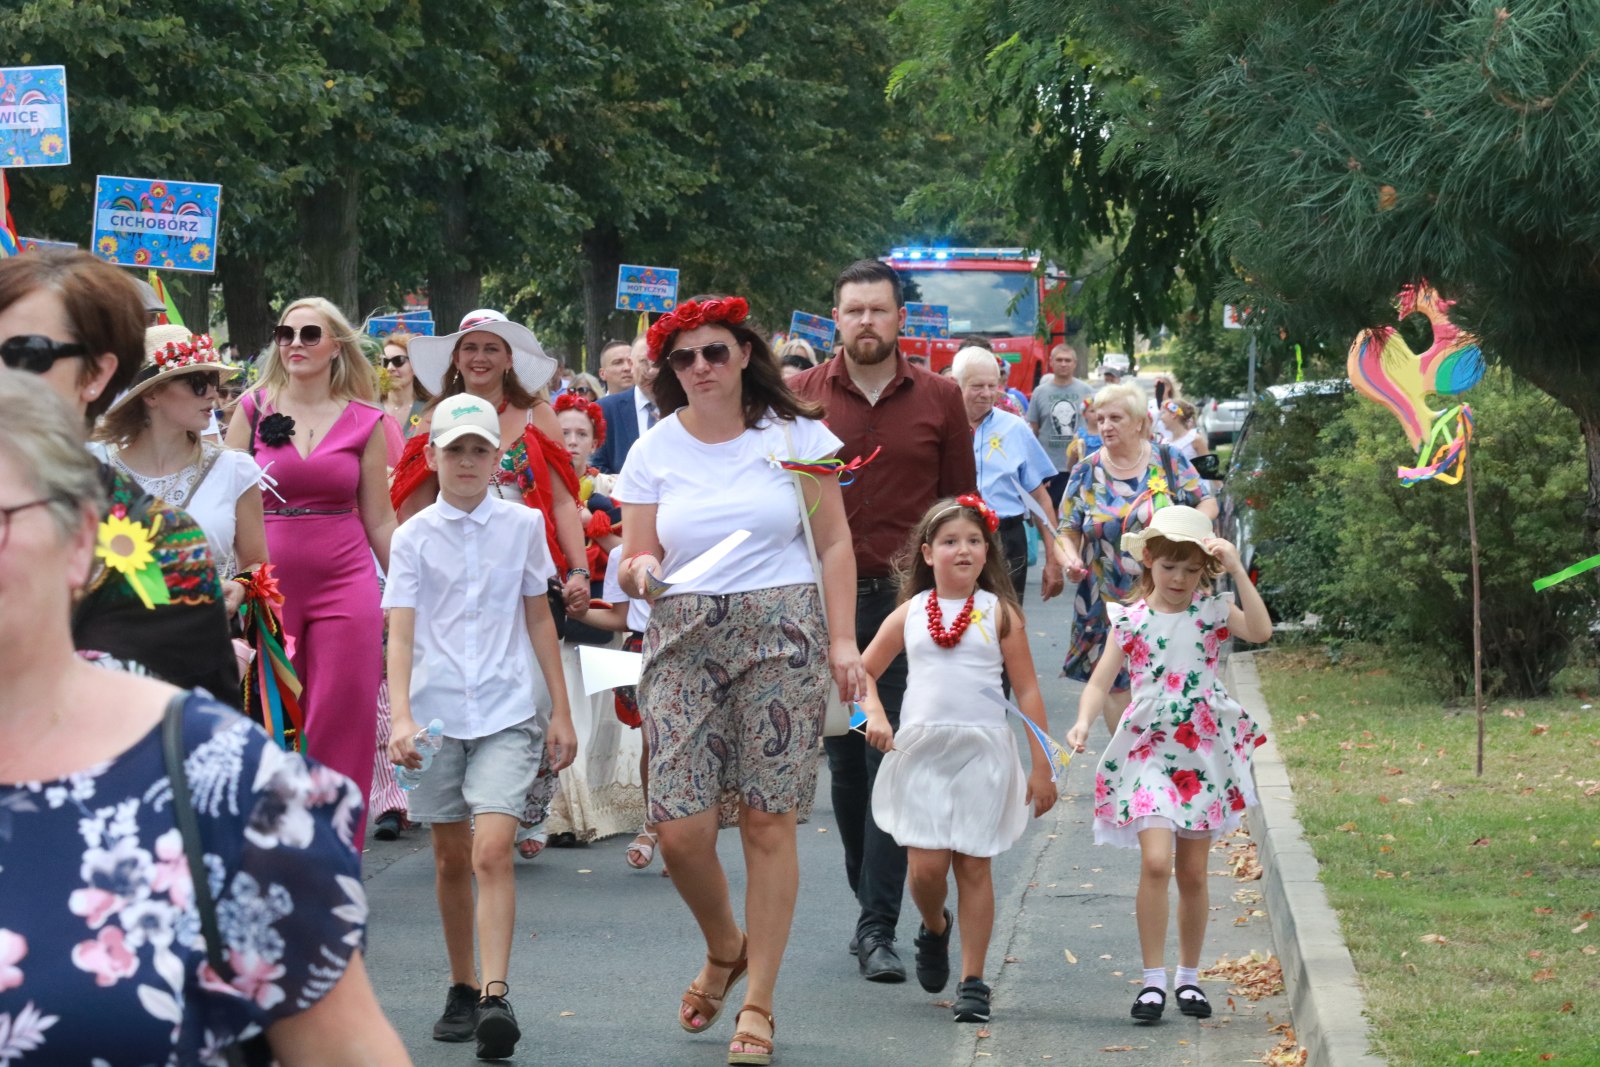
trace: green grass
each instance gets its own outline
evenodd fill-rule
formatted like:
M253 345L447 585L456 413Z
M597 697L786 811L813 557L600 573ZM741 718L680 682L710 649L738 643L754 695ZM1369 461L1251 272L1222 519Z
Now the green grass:
M1476 722L1472 708L1446 707L1402 670L1374 652L1347 649L1336 668L1321 649L1277 649L1257 658L1277 738L1290 772L1300 816L1360 975L1379 1051L1393 1065L1542 1063L1600 1064L1600 710L1579 710L1590 699L1577 693L1543 701L1492 704L1487 718L1484 776L1474 774Z

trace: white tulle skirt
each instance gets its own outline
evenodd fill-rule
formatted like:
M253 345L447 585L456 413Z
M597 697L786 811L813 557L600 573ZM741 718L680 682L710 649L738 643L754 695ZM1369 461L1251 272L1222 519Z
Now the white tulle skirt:
M877 774L872 797L873 816L880 827L902 846L930 849L946 849L977 857L992 857L1008 849L1026 828L1030 814L1026 801L1026 778L1013 733L1005 726L915 724L902 727L895 737L895 748L885 755Z

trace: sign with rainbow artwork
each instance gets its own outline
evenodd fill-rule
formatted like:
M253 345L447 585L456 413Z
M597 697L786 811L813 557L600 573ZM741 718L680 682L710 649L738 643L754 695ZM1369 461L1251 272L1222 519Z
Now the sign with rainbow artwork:
M92 253L109 262L132 267L206 273L214 272L222 186L216 184L105 176L97 177L92 242Z
M68 165L71 161L65 68L61 66L0 67L0 167L14 168Z

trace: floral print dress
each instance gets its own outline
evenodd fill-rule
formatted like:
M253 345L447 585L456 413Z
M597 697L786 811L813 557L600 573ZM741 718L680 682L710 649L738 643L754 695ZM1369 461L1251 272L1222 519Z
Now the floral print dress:
M209 966L162 753L160 724L123 754L60 780L0 784L0 1065L83 1064L107 1067L225 1063L223 1049L313 1005L337 984L364 936L367 908L351 833L362 806L356 788L342 775L277 747L261 729L202 693L189 695L184 712L185 763L229 973L221 978Z
M1186 610L1174 613L1156 612L1143 599L1128 606L1108 604L1112 635L1125 654L1133 698L1103 756L1096 774L1094 821L1096 843L1138 848L1138 832L1151 828L1172 829L1182 837L1217 838L1237 828L1244 810L1256 802L1248 759L1265 737L1237 702L1225 692L1216 674L1221 644L1227 637L1231 598L1197 593Z

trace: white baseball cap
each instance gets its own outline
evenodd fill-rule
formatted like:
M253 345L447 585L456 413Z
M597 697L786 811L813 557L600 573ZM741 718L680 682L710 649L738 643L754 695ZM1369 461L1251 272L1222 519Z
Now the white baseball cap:
M444 398L434 409L429 438L430 444L441 448L466 435L478 435L498 449L500 442L500 427L498 415L492 406L480 398L464 393Z

